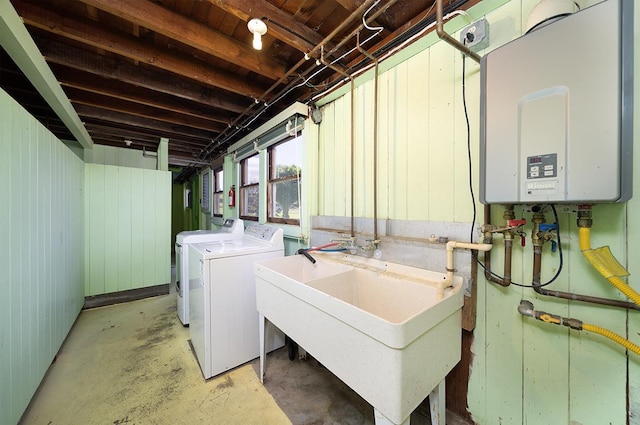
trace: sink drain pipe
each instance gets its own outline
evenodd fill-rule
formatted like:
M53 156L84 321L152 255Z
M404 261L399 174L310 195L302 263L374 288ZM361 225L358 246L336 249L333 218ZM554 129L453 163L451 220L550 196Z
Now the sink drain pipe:
M542 311L535 310L533 305L530 301L522 299L518 307L518 311L521 315L531 317L544 322L568 327L575 330L583 330L601 335L623 346L628 350L640 356L640 346L609 330L593 324L585 323L577 319L564 317L552 314Z
M454 272L456 271L454 265L454 249L466 249L483 251L487 252L492 249L492 244L484 243L480 244L457 241L448 241L446 244L446 276L437 286L437 296L438 302L444 298L444 293L445 289L453 285Z

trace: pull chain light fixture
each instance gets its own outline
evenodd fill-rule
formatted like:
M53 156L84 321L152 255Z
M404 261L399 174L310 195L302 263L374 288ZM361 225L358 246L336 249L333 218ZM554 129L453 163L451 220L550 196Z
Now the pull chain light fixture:
M262 50L262 42L261 38L267 31L267 27L265 23L260 19L254 18L249 21L247 25L248 29L253 35L253 48L257 50Z

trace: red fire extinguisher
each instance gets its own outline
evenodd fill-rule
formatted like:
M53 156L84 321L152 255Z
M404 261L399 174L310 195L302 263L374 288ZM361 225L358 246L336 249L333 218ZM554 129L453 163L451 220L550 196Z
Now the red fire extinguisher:
M228 193L228 206L231 207L235 207L235 185L232 185Z

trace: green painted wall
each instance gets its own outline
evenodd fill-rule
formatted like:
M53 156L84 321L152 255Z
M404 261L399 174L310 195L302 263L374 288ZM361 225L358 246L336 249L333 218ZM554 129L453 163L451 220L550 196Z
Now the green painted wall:
M543 324L520 316L516 308L523 297L532 300L536 308L598 324L640 343L640 314L558 300L540 299L531 289L512 286L508 288L497 287L480 277L478 284L478 312L473 344L468 409L477 424L569 424L573 425L640 424L640 358L598 336ZM382 66L379 82L378 166L373 168L373 79L371 72L355 82L355 186L354 197L356 217L373 217L373 195L371 183L375 172L378 178L378 217L384 219L445 221L471 223L473 215L469 191L465 117L462 105L462 57L455 49L430 35L417 42L406 52ZM351 93L346 89L324 100L322 123L310 140L317 145L317 151L311 153L318 168L311 185L312 214L331 216L348 216L351 197L349 182L350 158L350 115ZM640 250L640 211L640 179L636 171L634 199L624 205L595 205L592 247L609 245L613 253L631 272L630 284L640 292L640 266L631 254ZM565 257L564 271L552 288L606 297L624 298L589 266L579 251L575 213L560 210L561 233ZM473 20L485 15L490 24L491 50L521 35L524 22L537 0L513 0L505 2L483 2L469 11ZM467 103L471 127L474 191L478 195L479 99L479 65L469 60L466 64ZM513 277L519 282L530 283L532 272L532 250L528 247L515 249ZM548 280L558 267L558 255L545 246L542 281ZM640 105L635 103L635 157L640 158ZM495 264L502 265L502 241L498 237L494 251ZM640 45L636 42L636 77L640 76ZM467 23L459 20L445 27L453 33ZM493 216L501 220L502 207L493 206ZM478 204L477 222L482 222L482 205ZM517 208L518 214L530 219L532 215ZM635 22L640 22L640 8L636 7ZM636 84L635 98L640 99L640 84Z
M85 185L86 189L85 206L86 215L85 222L85 296L171 283L171 172L86 163L85 168Z
M103 145L95 145L90 149L84 149L84 158L85 162L98 164L122 166L136 168L151 169L153 170L158 169L158 160L156 152L145 153L141 150L129 148L123 143L122 147L109 146Z
M0 235L4 248L0 257L0 293L0 412L0 424L17 423L80 311L84 301L83 223L84 165L82 161L2 90L0 91L0 199L4 200L0 212Z

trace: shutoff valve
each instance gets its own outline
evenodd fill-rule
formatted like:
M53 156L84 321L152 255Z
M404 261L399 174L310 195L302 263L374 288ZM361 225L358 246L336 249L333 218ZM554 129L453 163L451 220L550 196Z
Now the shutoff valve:
M507 225L510 229L514 229L514 234L516 234L520 236L521 242L521 246L525 248L526 242L526 234L522 228L526 224L526 220L524 219L513 219L507 221Z
M556 223L543 223L539 225L539 231L538 236L544 241L551 241L551 251L555 253L557 248L556 234L551 232L557 231L558 227Z

